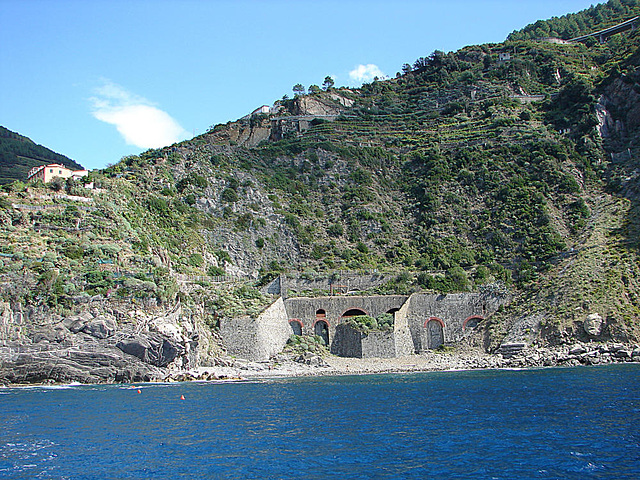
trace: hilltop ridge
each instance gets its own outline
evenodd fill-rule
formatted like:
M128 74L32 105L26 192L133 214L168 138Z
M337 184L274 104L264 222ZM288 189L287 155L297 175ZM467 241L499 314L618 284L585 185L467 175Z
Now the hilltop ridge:
M54 152L44 146L35 144L32 140L27 137L23 136L4 127L0 126L0 184L6 184L16 180L25 181L28 173L31 168L49 163L56 163L64 165L73 170L83 170L82 166L74 161L63 155Z

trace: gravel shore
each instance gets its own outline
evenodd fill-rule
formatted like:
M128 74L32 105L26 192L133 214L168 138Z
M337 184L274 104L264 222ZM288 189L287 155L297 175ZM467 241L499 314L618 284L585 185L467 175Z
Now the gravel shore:
M347 358L330 355L278 356L268 361L256 362L229 358L222 361L226 364L209 367L201 367L185 372L179 372L170 376L170 380L178 381L201 380L229 380L330 375L349 375L391 373L510 368L532 368L560 366L594 365L616 363L640 363L640 347L636 345L610 344L588 344L576 343L552 348L539 348L527 347L516 355L489 354L471 347L459 347L452 351L440 352L430 352L393 358Z

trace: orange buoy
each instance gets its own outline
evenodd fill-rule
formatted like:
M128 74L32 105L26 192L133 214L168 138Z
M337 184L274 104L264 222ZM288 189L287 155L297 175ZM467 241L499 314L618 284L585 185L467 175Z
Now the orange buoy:
M139 390L138 388L137 393L140 394L141 392L140 388Z
M181 395L180 399L182 400L186 400L185 399L184 395Z

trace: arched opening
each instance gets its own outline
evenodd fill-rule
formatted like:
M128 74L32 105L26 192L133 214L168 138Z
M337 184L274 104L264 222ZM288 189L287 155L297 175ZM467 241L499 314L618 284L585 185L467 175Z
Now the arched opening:
M477 327L480 322L484 320L485 319L481 316L477 315L472 315L465 320L463 324L463 332L469 330L471 330Z
M364 311L360 309L353 308L348 310L342 314L342 317L349 317L362 315L366 315L368 314Z
M399 311L399 308L393 308L389 309L386 313L391 314L395 314L395 312Z
M316 319L326 319L326 311L323 309L318 309L316 312Z
M288 321L292 329L294 335L302 336L302 323L300 320L296 319L292 319Z
M329 332L328 323L323 320L317 320L314 325L314 334L320 336L323 340L325 345L329 347Z
M444 341L444 322L440 319L436 317L432 317L425 322L424 327L426 330L426 348L431 349L435 349L443 345Z

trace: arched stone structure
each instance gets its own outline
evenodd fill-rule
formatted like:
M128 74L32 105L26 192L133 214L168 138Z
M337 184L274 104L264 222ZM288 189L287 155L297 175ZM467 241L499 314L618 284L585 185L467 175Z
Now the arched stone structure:
M296 335L301 336L303 331L303 325L301 320L299 319L291 319L290 318L289 323L292 329L294 335Z
M444 335L445 325L441 318L435 317L431 317L425 321L423 327L426 331L425 332L425 347L428 349L435 349L439 347L444 344L445 339Z
M342 313L341 318L352 317L350 316L368 315L368 313L362 309L356 308L351 308Z
M329 325L328 321L325 319L318 319L313 323L313 328L314 334L320 336L323 340L327 346L330 346Z
M471 315L463 322L463 326L462 327L464 333L467 329L472 329L476 327L480 322L484 320L484 317L483 317L479 315Z

